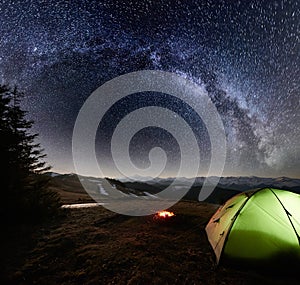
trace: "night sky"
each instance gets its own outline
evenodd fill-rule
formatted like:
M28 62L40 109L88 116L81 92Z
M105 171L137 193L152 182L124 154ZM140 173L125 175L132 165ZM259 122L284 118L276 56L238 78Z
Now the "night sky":
M82 105L94 90L110 79L129 72L149 69L174 72L203 87L207 92L222 118L227 138L227 158L223 175L243 175L300 177L300 133L299 129L300 75L300 1L250 1L215 1L174 0L128 1L53 1L1 0L0 8L0 83L16 85L27 94L22 105L29 111L28 117L36 122L33 131L40 134L40 141L48 156L48 161L55 171L66 173L74 171L72 160L72 133L75 120ZM96 143L97 157L109 176L115 175L110 152L110 139L116 125L127 114L139 108L153 105L171 109L185 119L195 133L204 165L210 160L210 140L205 126L192 107L166 94L146 92L132 95L118 102L107 114L99 126ZM166 151L168 162L164 176L175 175L180 158L178 145L170 133L157 128L145 128L133 137L130 152L133 161L140 167L145 167L149 164L148 153L155 146L160 146ZM91 168L90 175L98 175ZM200 102L195 98L195 104Z

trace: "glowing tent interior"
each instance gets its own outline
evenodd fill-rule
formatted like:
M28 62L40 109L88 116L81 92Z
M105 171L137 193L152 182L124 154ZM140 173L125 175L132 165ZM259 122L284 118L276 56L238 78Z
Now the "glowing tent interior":
M215 253L218 264L223 259L240 263L244 262L252 264L269 264L276 260L277 264L279 259L282 264L288 260L297 260L300 265L300 195L288 191L269 188L263 188L242 193L235 196L230 199L222 206L217 211L212 217L206 227L206 232L210 243Z

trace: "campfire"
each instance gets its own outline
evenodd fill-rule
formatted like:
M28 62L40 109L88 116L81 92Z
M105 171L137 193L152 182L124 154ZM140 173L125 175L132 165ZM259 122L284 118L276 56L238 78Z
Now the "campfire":
M157 212L155 216L153 217L156 219L164 220L165 219L169 219L174 216L176 215L174 213L169 211L164 210L162 211Z

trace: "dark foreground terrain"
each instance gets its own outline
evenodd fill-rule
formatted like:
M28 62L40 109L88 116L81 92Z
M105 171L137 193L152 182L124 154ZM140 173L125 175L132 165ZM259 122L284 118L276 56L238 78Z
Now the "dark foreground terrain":
M172 208L176 216L170 220L164 221L153 219L153 216L143 217L128 217L110 212L101 206L81 209L65 209L65 216L44 226L28 227L19 228L16 234L16 228L12 228L2 235L1 250L1 284L299 284L298 272L293 275L279 272L262 272L245 268L237 269L222 265L216 268L214 254L208 242L204 228L209 219L216 209L216 205L196 202L180 202Z
M107 210L101 206L90 208L67 208L61 217L41 225L31 226L6 226L0 237L0 284L178 284L299 284L299 277L298 272L287 273L277 270L267 272L257 269L251 269L244 267L238 269L224 264L216 267L214 254L206 237L205 228L206 224L217 208L214 204L202 203L195 201L181 201L172 208L176 216L169 220L156 220L153 216L143 217L129 217L116 214ZM94 202L83 189L77 177L73 175L66 175L53 178L48 187L60 195L63 204L86 203ZM216 204L224 196L224 192L217 192L212 197ZM235 192L225 192L225 196L232 196Z

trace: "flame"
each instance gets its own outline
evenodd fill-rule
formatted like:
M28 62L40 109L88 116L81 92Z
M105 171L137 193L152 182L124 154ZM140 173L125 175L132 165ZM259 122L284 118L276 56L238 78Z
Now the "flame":
M164 218L168 218L176 215L172 212L166 211L160 211L157 213L158 217Z

